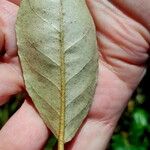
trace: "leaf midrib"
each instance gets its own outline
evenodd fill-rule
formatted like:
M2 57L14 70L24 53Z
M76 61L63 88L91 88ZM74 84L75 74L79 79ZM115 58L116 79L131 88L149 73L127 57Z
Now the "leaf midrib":
M59 127L58 144L58 150L64 150L64 142L65 126L65 102L66 96L65 96L66 94L65 89L66 91L66 87L65 82L66 84L65 77L65 55L64 50L65 52L64 43L64 21L63 4L63 0L60 0L60 78L61 88L60 92L61 96L61 105L60 112Z

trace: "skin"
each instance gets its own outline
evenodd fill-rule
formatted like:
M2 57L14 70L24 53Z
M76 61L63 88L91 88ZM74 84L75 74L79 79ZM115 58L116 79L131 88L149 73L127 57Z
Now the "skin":
M98 84L94 98L92 107L90 112L76 136L70 143L66 144L65 150L78 150L82 149L91 150L105 150L119 118L127 104L128 101L135 89L143 77L146 71L146 63L149 57L150 29L150 22L149 18L150 14L150 4L149 0L92 0L87 0L87 4L95 23L97 31L97 38L100 55L100 63ZM0 57L0 103L1 105L7 102L10 96L15 94L24 90L24 86L20 66L18 59L15 32L15 25L16 17L19 6L19 0L0 0L0 54L5 50L5 54ZM33 106L30 99L26 99L20 109L14 114L0 131L0 149L7 150L41 150L50 134L51 134L46 127Z

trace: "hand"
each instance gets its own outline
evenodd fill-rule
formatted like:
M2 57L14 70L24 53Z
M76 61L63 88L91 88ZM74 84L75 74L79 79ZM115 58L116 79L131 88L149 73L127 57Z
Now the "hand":
M91 150L104 150L106 147L118 120L128 101L133 92L144 75L146 70L146 62L149 56L148 55L150 36L149 32L150 28L149 24L150 4L147 0L108 0L87 0L87 4L94 19L97 31L97 36L100 55L99 76L98 85L91 110L75 138L71 142L66 145L66 150L78 150L82 149ZM20 67L17 55L17 50L15 36L15 23L18 6L12 3L19 4L19 0L10 0L11 2L5 0L1 0L0 5L0 16L0 53L3 49L6 51L5 55L0 57L0 68L1 72L0 77L0 102L1 104L7 101L10 95L16 94L24 88ZM29 100L26 100L22 106L10 120L5 125L0 132L0 149L9 150L41 150L50 133L29 101Z

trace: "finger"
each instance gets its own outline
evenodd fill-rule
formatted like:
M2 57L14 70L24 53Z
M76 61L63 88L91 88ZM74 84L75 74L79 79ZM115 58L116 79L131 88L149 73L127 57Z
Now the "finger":
M143 24L150 30L150 22L149 18L150 12L150 7L149 0L118 0L120 1L116 0L110 0L114 3L119 7L125 11L125 13L127 13L134 18L139 22L141 22Z
M11 58L15 56L17 56L17 50L15 30L16 17L17 17L18 6L12 3L5 0L2 0L0 3L0 12L1 10L0 17L0 27L4 35L5 39L4 38L5 42L5 46L4 47L6 52L6 56L9 58Z
M146 68L146 63L149 57L148 51L149 49L150 36L149 32L143 25L139 23L129 16L128 16L120 10L114 5L109 2L111 1L99 0L92 1L88 0L88 5L95 22L97 29L97 35L99 50L100 48L101 57L108 65L118 76L120 78L127 83L131 88L135 88L137 85L141 80L145 72Z
M15 32L15 26L16 16L18 8L16 5L5 0L2 0L0 3L0 11L3 13L0 13L0 18L1 40L1 45L0 45L6 52L4 56L2 57L1 58L3 63L0 63L0 72L1 70L0 77L0 105L4 104L10 97L12 95L16 94L22 90L24 86L20 68L19 61L17 55L17 50ZM1 49L2 55L3 53Z
M0 78L0 105L4 105L3 104L8 101L11 96L16 94L22 91L23 89L23 80L21 74L19 77L18 73L19 74L17 70L15 70L15 67L13 67L10 65L6 63L7 64L4 64L0 65L0 71L1 69Z
M38 114L33 107L31 103L27 100L26 100L22 106L14 115L6 124L2 129L0 133L0 149L3 150L41 150L47 139L49 135L49 132L47 128Z

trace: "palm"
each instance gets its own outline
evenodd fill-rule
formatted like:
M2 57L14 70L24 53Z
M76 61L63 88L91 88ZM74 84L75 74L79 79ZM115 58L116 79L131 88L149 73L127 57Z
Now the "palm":
M127 8L123 8L123 12L116 8L109 2L105 0L97 1L99 0L87 0L87 3L95 22L97 33L98 44L100 52L100 57L99 78L95 96L91 110L80 131L72 142L66 145L66 150L87 149L91 150L104 149L112 133L117 121L127 102L133 91L141 79L145 71L145 62L148 57L147 51L149 47L148 42L150 40L150 36L146 28L136 21L123 13ZM11 54L9 59L7 56L5 60L0 66L1 71L5 73L0 76L0 80L2 83L0 89L2 89L0 95L0 99L2 96L2 102L7 99L11 95L16 93L21 90L23 83L21 77L21 72L18 60L17 55ZM42 138L41 142L39 143L32 142L33 149L40 149L46 139L47 139L48 133L47 129L40 119L37 115L30 115L38 118L32 121L29 124L26 128L23 124L18 127L27 129L28 136L31 135L37 136L32 139ZM26 116L24 113L25 109L29 109L30 113L37 113L31 109L26 102L22 108L23 111L17 113L6 125L3 129L0 135L0 138L4 136L4 133L16 128L11 127L11 130L8 129L10 125L16 123L17 118L18 116L19 120L21 115ZM10 20L12 29L14 30L14 25L17 9L14 5L9 7L15 15ZM22 143L21 147L25 146L24 149L28 149L28 144L24 144L32 141L27 141ZM24 133L18 133L18 137L26 138ZM8 44L9 49L13 49L14 44ZM40 131L37 133L32 133L37 129ZM27 118L24 121L25 125L29 118ZM14 136L11 132L9 137ZM6 89L5 89L4 85L8 85ZM29 126L29 125L34 126L34 131L32 127ZM136 10L132 11L137 14ZM39 122L39 125L35 124L35 123ZM1 2L0 4L0 10L1 8ZM11 0L14 2L16 0ZM13 40L9 42L11 43ZM30 148L31 150L31 143Z

